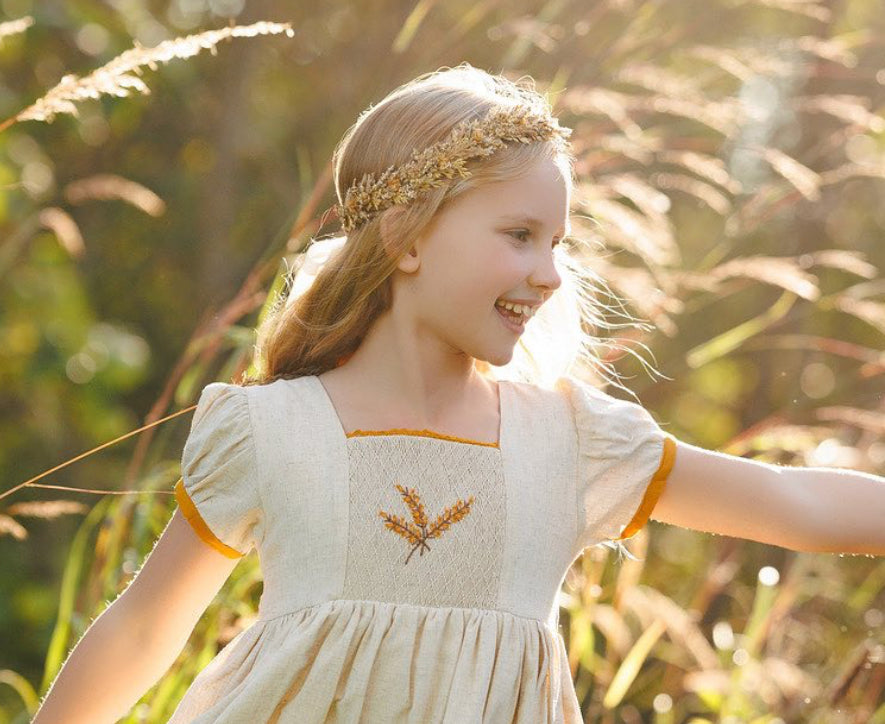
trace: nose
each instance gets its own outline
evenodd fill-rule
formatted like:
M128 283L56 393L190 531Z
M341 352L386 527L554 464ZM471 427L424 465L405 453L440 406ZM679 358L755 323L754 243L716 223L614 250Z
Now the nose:
M551 294L562 285L562 279L555 265L555 256L548 250L539 253L539 259L528 282L534 287L538 287L545 288Z

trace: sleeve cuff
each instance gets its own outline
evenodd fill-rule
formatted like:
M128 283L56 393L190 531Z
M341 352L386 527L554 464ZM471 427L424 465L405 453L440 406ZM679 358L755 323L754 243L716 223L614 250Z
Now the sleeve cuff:
M676 446L675 440L667 435L663 440L663 448L660 464L647 487L641 502L633 517L616 540L623 540L636 534L647 523L653 509L664 489L667 480L675 460Z
M199 537L212 547L229 558L238 558L246 556L227 545L215 536L201 515L184 487L183 478L180 478L175 486L175 498L183 515Z

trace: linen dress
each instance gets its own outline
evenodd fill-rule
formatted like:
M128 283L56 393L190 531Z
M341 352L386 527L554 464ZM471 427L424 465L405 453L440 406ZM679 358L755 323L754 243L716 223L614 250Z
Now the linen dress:
M558 377L554 390L506 380L499 381L500 428L497 443L469 440L426 430L345 431L320 378L312 375L252 387L213 382L203 388L182 454L182 475L174 490L180 509L204 541L232 559L257 550L264 581L257 619L228 643L194 679L169 723L226 724L353 722L575 724L583 722L558 625L558 592L568 569L585 548L605 540L630 537L646 523L674 462L676 443L639 404L617 399L571 376Z

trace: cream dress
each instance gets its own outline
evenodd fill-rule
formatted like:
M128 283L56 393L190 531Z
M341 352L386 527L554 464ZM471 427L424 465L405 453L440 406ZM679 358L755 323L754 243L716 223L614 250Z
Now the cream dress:
M182 455L182 476L175 488L176 501L195 530L207 543L232 558L257 551L264 581L257 619L229 642L197 676L172 715L169 724L309 724L326 722L579 724L582 720L558 620L558 594L567 570L585 548L607 539L628 538L646 523L674 461L675 442L640 405L614 398L573 377L560 377L551 391L521 382L499 381L500 429L497 443L473 441L424 430L344 431L329 395L316 375L247 387L215 382L203 388Z

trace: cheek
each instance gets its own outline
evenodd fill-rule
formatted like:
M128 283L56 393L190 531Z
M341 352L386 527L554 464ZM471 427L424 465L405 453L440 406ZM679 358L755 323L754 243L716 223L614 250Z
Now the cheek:
M494 301L501 295L517 287L527 275L526 262L527 257L503 239L472 239L472 245L459 248L457 244L449 248L449 253L433 259L434 272L431 285L434 289L433 298L446 303L450 310L458 309L475 314L479 304L493 311Z

